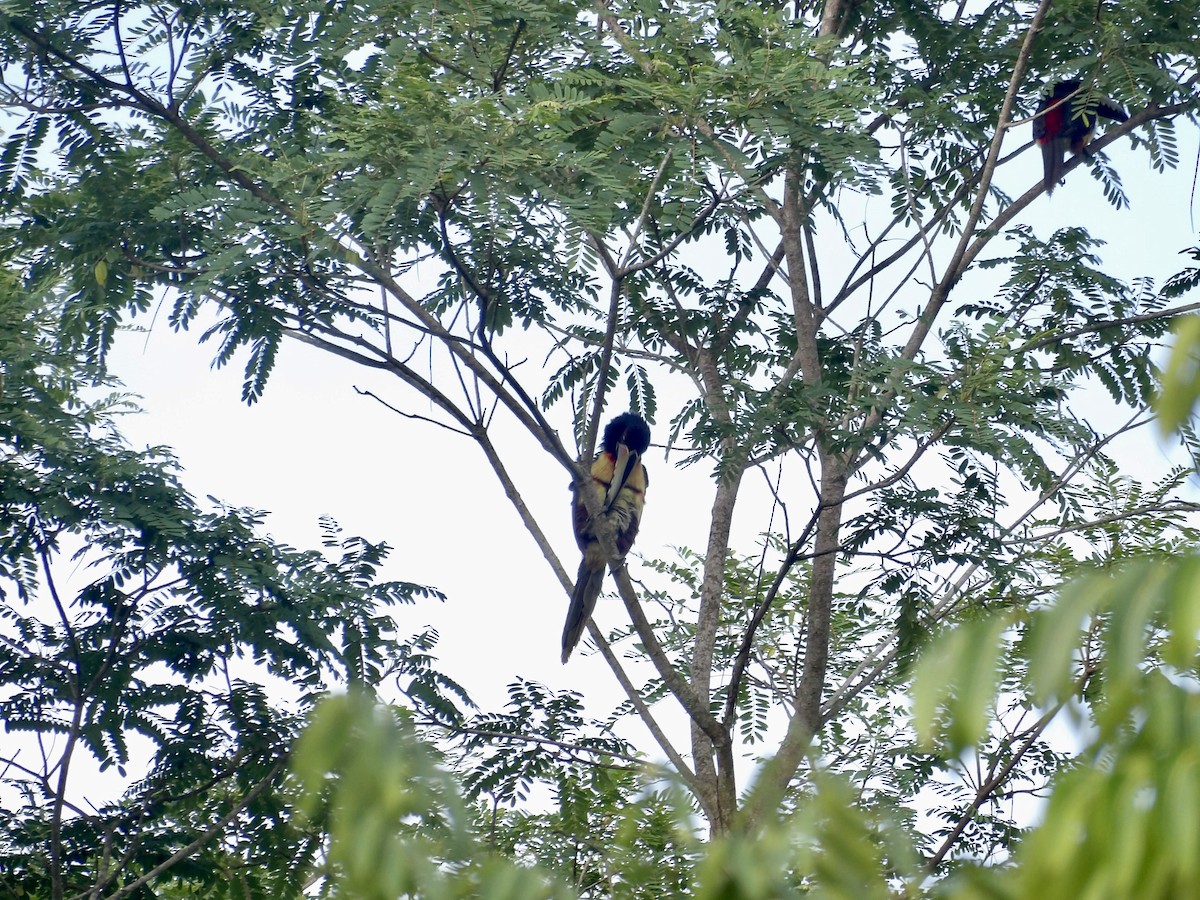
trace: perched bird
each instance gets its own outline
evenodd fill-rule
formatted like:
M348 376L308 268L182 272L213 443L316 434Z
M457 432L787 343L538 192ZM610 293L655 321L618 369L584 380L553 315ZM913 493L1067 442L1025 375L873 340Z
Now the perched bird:
M1042 149L1044 168L1044 183L1047 193L1051 193L1063 177L1065 152L1069 148L1074 155L1079 155L1091 139L1100 116L1122 123L1129 118L1124 110L1106 98L1093 96L1082 90L1080 81L1072 79L1056 83L1051 92L1041 98L1033 123L1033 136Z
M604 429L600 450L591 467L591 488L601 507L601 515L612 527L619 559L628 552L636 537L642 513L648 477L642 458L650 444L650 430L644 419L633 413L624 413L611 420ZM597 532L600 521L590 516L583 499L577 492L573 504L573 526L578 545L583 553L562 637L562 663L566 663L593 612L602 586L608 558L598 541Z

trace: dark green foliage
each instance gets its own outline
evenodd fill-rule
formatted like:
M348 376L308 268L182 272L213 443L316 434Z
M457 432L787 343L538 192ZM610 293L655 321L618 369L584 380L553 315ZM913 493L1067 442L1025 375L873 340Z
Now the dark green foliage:
M610 762L613 755L626 758L621 764L627 766L633 748L598 723L587 723L582 716L579 695L570 692L558 693L532 682L518 681L508 687L509 700L503 713L479 713L467 722L462 733L461 748L466 758L462 764L464 789L471 800L483 794L500 803L510 804L526 800L533 784L567 785L583 778L591 766Z
M296 895L318 859L322 832L295 819L284 767L305 713L321 694L339 685L375 686L387 678L403 679L415 707L444 721L459 717L462 690L428 666L429 637L406 641L395 632L388 608L439 594L423 586L380 578L389 547L344 535L332 521L322 523L324 551L301 551L276 543L262 533L262 513L228 507L205 510L180 486L175 460L162 448L135 452L116 433L113 414L130 406L118 395L106 396L82 382L74 351L57 349L53 341L54 311L39 309L6 274L0 306L0 548L0 714L6 734L2 768L6 807L0 842L0 894L38 897L112 891L139 883L179 886L205 896ZM92 767L110 775L107 787L67 779Z

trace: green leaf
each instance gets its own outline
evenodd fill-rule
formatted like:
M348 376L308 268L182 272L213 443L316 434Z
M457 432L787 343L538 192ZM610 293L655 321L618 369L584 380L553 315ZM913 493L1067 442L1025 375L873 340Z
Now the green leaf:
M946 714L945 735L949 745L946 751L953 753L978 743L985 735L988 719L988 709L994 698L1000 675L998 663L1003 645L1002 636L1011 623L1007 617L992 615L964 622L944 631L922 653L914 674L913 699L913 721L920 741L926 746L933 746L938 729L938 711L943 708Z

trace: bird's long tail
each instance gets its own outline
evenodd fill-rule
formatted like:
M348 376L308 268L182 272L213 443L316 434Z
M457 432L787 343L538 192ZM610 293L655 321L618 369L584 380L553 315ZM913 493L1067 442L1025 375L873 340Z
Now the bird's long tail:
M590 567L586 558L581 562L562 636L562 663L566 663L581 638L586 625L594 610L603 585L605 565L595 568Z
M1043 158L1044 172L1044 185L1048 194L1052 192L1062 179L1064 164L1064 149L1061 142L1057 139L1050 139L1041 144Z

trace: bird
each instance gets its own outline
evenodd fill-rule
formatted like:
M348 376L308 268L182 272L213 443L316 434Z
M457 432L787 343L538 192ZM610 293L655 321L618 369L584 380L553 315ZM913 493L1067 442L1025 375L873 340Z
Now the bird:
M1082 90L1080 80L1069 79L1057 82L1050 91L1041 98L1033 122L1033 136L1042 149L1045 189L1049 195L1063 178L1064 156L1068 147L1075 156L1081 154L1094 133L1100 116L1122 123L1129 118L1124 110L1107 98L1093 96Z
M604 429L600 449L590 469L591 481L583 490L591 489L600 506L600 515L612 527L618 558L623 558L634 543L642 516L648 474L642 459L650 444L650 429L643 417L627 411L613 418ZM609 559L597 536L600 519L591 517L581 494L577 489L573 502L573 526L577 543L583 554L562 635L562 664L567 662L594 610L603 582L605 569Z

